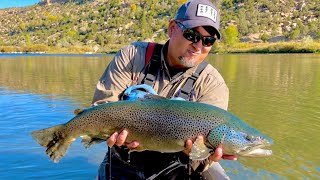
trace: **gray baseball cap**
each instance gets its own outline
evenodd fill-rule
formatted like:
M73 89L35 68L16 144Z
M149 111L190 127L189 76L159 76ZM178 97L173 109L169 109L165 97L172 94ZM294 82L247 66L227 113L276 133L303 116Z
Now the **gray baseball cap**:
M183 22L184 26L188 28L193 28L201 26L209 26L213 27L212 30L214 32L208 32L211 34L216 34L218 39L220 39L220 34L219 30L220 26L220 16L218 10L215 5L214 6L210 0L190 0L181 6L178 11L174 19Z

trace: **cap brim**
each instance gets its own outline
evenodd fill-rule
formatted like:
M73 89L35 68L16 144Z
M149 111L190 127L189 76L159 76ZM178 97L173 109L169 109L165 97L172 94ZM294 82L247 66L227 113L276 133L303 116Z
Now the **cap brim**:
M212 22L209 22L197 20L184 20L183 23L185 27L189 28L193 28L201 26L210 26L214 28L215 32L212 32L215 33L218 39L220 39L221 35L218 29L220 28L216 27L214 26L216 25L212 25ZM210 33L211 35L211 32L209 32Z

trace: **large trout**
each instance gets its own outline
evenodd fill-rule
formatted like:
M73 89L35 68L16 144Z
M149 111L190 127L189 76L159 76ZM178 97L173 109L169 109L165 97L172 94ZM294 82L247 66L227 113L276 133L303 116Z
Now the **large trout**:
M272 154L271 150L266 150L262 148L271 144L272 140L227 111L211 105L201 103L177 100L157 99L144 99L142 100L112 102L92 107L78 112L78 114L67 123L32 132L32 136L38 143L46 148L46 153L54 162L58 162L65 154L70 145L76 138L81 137L83 145L87 148L96 143L104 141L113 133L125 129L129 130L128 140L139 140L140 146L134 151L150 150L164 152L175 152L183 150L185 141L189 138L194 139L199 135L205 136L205 146L195 144L190 155L191 159L205 159L219 144L223 144L223 154L243 156L267 156Z

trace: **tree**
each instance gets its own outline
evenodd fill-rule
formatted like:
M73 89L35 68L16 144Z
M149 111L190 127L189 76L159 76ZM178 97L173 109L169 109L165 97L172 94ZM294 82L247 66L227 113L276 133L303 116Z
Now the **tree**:
M269 38L268 34L264 33L260 36L260 39L264 42L266 42Z
M234 25L230 25L225 31L225 36L224 34L225 42L228 46L233 46L239 42L239 33L236 26Z
M233 8L233 1L231 0L225 0L222 2L222 6L226 8L227 9L231 8L232 6Z
M245 16L245 12L244 10L240 10L239 13L239 19L237 24L238 24L239 33L242 35L244 35L244 36L248 34L249 32L248 26L248 22Z
M28 46L32 44L32 42L31 38L29 34L25 34L24 38L25 40L25 44Z
M293 40L296 39L298 39L300 35L301 31L300 33L300 29L297 28L295 29L289 33L288 37Z

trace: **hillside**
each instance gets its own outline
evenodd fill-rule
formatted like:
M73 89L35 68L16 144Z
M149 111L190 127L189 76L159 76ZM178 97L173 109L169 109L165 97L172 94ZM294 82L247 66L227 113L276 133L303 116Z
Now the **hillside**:
M320 37L320 22L319 18L320 14L320 0L258 0L260 1L252 0L224 0L222 3L222 26L225 28L231 24L237 25L241 37L254 37L255 41L261 39L261 37L266 38L270 41L283 40L290 40L300 39L306 36L310 36L315 39Z
M85 51L104 52L113 47L128 43L132 41L145 40L151 40L159 42L163 42L167 40L166 30L168 22L174 15L174 13L185 0L176 0L172 1L164 0L88 0L50 0L49 6L46 0L37 5L21 8L0 9L0 46L15 47L22 47L34 49L38 51L47 51L48 48L67 48L71 47L76 48L86 48ZM258 42L263 41L298 40L306 37L314 39L320 39L320 22L319 18L320 12L320 0L306 0L302 1L286 0L222 0L217 2L218 5L221 9L222 33L226 35L221 41L224 42L228 36L226 29L232 25L236 25L238 33L238 38L242 41Z

